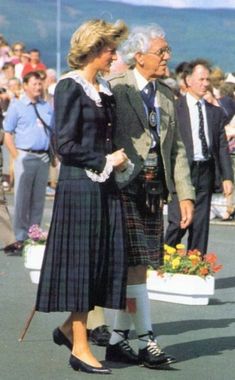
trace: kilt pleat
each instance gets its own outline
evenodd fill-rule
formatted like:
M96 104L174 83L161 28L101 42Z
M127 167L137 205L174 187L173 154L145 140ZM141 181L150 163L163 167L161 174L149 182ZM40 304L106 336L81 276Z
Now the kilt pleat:
M162 265L163 255L164 233L163 214L161 198L159 196L158 205L155 213L151 214L145 206L145 194L137 186L134 191L129 192L127 187L122 193L123 206L126 228L126 234L127 244L126 242L128 257L128 266L133 266L142 265L151 266L155 269Z
M125 307L125 292L127 269L123 231L123 215L120 200L116 193L109 192L108 184L100 184L87 178L59 180L57 188L51 223L48 236L38 289L36 304L36 310L47 312L52 311L71 311L86 312L93 309L95 305L110 308L121 309Z

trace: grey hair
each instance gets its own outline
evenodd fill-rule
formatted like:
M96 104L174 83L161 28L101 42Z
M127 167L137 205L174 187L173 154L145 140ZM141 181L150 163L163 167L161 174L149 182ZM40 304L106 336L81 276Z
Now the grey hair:
M140 26L133 28L129 35L127 40L121 45L119 50L123 60L129 67L135 67L135 55L137 52L146 53L149 48L151 40L157 38L165 38L165 33L163 29L157 24L150 24L148 27Z

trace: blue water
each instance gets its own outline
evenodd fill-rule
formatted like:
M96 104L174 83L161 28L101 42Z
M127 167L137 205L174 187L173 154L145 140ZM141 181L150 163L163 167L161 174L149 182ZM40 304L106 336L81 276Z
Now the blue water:
M235 9L231 10L220 9L214 10L190 9L179 9L151 6L136 6L128 4L109 1L81 0L61 0L62 9L61 16L61 56L62 68L66 69L66 56L69 46L69 41L72 33L83 21L92 18L104 18L111 21L121 18L130 26L138 24L158 23L165 29L169 43L174 51L170 64L172 69L181 61L202 57L210 60L214 65L219 66L226 72L235 72ZM33 5L30 0L12 0L8 2L0 2L0 30L10 43L19 40L25 41L27 48L37 47L41 50L43 61L50 67L56 67L56 0L34 0ZM15 14L19 14L16 22Z

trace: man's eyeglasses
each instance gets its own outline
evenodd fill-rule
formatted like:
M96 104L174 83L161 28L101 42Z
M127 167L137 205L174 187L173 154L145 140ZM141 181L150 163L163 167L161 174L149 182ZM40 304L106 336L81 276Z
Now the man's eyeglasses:
M172 50L168 45L167 47L158 49L156 52L148 52L145 54L151 54L155 55L159 57L163 57L166 52L167 54L171 55Z

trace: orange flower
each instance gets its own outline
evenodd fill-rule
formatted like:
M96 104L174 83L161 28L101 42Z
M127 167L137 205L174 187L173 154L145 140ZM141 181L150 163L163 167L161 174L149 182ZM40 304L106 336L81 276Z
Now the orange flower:
M214 271L215 273L219 271L223 268L223 265L219 264L220 265L216 265L212 266L213 273Z
M185 250L181 249L178 250L177 248L177 254L182 257L185 256L187 255L185 254L187 254Z
M199 250L197 249L187 251L183 244L179 244L175 248L165 245L164 246L164 262L162 266L158 269L158 273L162 275L165 273L180 273L193 275L197 275L203 277L210 275L212 275L222 269L223 266L217 263L217 256L213 253L209 253L203 256Z
M187 254L184 244L177 244L176 247L176 251L178 255L182 257L186 255Z
M189 256L193 255L197 256L201 256L201 252L199 250L195 249L193 250L189 250L188 253Z
M213 253L209 253L204 256L204 261L209 263L212 264L216 263L217 259L217 256Z
M199 275L202 276L206 276L209 272L208 268L202 267L204 268L200 268L199 271Z

